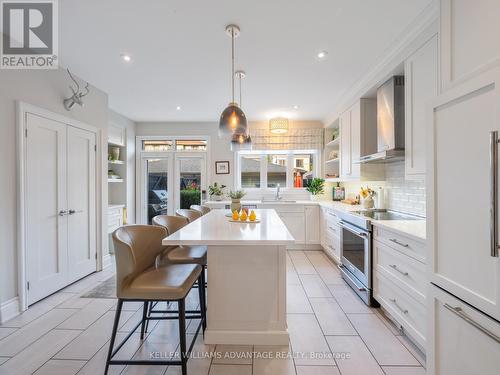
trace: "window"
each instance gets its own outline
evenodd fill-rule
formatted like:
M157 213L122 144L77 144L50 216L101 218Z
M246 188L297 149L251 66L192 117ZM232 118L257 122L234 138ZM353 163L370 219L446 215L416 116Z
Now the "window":
M144 151L153 152L157 152L168 151L172 150L173 142L174 141L168 140L145 140L143 141L142 142L142 150Z
M241 167L241 188L260 188L260 179L261 159L261 155L242 155L241 158L240 169Z
M242 151L238 153L236 166L237 174L237 182L238 188L247 189L263 188L274 189L278 186L285 188L304 188L308 186L313 177L318 174L317 167L318 151L264 151L260 152L250 151Z
M183 150L206 151L207 149L207 141L205 140L177 140L176 143L176 149L179 150Z
M287 177L287 163L288 155L284 154L280 154L278 155L274 154L270 154L266 156L267 162L267 188L276 188L278 185L282 187L286 187Z

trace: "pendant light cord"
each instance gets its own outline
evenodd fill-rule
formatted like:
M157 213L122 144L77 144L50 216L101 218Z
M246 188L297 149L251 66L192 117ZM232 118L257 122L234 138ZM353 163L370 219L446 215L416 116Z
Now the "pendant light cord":
M235 73L234 70L234 26L231 30L232 46L232 85L232 103L234 103L234 85L235 87L234 78Z
M240 72L239 77L239 103L241 109L242 107L242 75Z

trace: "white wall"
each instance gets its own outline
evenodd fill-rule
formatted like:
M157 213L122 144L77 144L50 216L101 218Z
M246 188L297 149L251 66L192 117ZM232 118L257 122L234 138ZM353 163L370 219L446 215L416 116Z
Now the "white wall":
M17 262L16 223L17 219L16 204L17 197L16 180L16 122L15 101L20 100L86 123L102 129L106 138L106 134L108 111L108 99L107 94L93 87L90 88L90 94L85 97L85 108L76 106L70 113L63 108L62 100L70 94L68 77L66 71L61 70L0 70L0 172L1 178L0 193L0 303L7 301L17 296ZM103 195L103 204L107 206L107 190ZM107 165L104 159L102 163L105 173Z
M230 145L228 141L219 139L218 134L218 123L214 122L187 122L175 123L171 122L159 123L144 123L138 122L136 125L136 136L153 135L187 135L210 136L210 164L208 167L209 185L216 181L225 185L230 189L234 189L234 154L230 149ZM290 121L290 128L323 128L323 124L319 121ZM215 174L215 161L230 161L230 174L226 175L219 175ZM248 123L251 128L264 128L268 126L267 121L257 121Z

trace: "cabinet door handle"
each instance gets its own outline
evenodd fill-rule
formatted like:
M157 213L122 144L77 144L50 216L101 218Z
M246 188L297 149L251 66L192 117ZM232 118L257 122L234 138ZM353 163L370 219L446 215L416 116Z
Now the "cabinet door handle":
M476 328L491 338L498 343L500 343L500 336L497 335L487 329L480 324L475 321L464 312L463 312L462 308L458 307L453 307L445 302L444 307Z
M409 273L404 271L400 270L396 264L393 264L389 265L389 266L398 272L405 276L409 276Z
M410 312L406 309L404 309L400 306L395 298L393 298L389 300L401 311L399 312L401 312L406 315L407 314Z
M499 141L498 136L498 131L491 131L490 134L490 206L490 255L493 257L499 257L498 234L498 145Z
M329 229L335 232L337 231L334 227L330 226L328 226Z
M68 211L64 210L60 210L58 213L59 216L64 216L68 214Z
M406 248L410 247L409 246L409 244L406 244L401 242L394 238L389 239L391 242L396 243L396 244Z

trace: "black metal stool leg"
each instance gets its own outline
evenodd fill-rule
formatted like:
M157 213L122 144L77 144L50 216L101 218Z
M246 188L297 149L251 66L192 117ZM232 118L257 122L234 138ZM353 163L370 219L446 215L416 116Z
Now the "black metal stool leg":
M154 302L150 301L146 303L148 304L147 311L147 317L150 317L151 310L152 310L153 303ZM147 335L149 324L149 320L146 320L145 328L145 332Z
M121 313L123 304L123 300L119 299L117 305L117 309L115 313L115 317L110 342L109 352L108 352L105 370L104 375L107 375L109 368L112 353L117 331Z
M147 319L146 321L147 316L149 301L144 301L143 306L143 312L141 328L141 332L140 339L143 340L145 332L146 326Z
M200 306L200 310L202 318L202 322L203 332L205 331L206 327L206 300L205 289L204 287L200 287L199 289L198 287ZM205 278L204 271L202 271L198 280L199 285L205 285Z
M185 300L183 299L178 301L179 319L179 326L180 348L180 357L182 364L181 363L182 371L182 375L187 375L187 361L186 338L185 314Z

